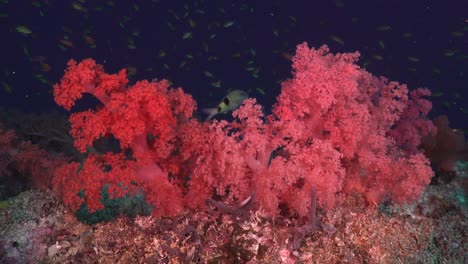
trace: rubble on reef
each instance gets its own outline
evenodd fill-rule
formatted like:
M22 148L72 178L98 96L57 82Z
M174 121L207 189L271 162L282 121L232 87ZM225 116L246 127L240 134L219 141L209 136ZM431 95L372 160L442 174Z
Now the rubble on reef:
M448 199L449 193L447 186L429 186L417 203L403 206L383 205L377 208L367 204L362 197L355 195L340 200L340 205L334 210L318 212L318 217L325 224L333 228L334 232L316 231L304 238L297 250L290 247L295 228L304 224L302 219L269 218L260 211L252 211L249 217L240 219L214 208L203 212L188 212L177 217L155 218L151 216L139 216L134 219L123 217L111 222L88 225L79 222L49 192L29 190L0 204L0 263L7 263L465 263L467 248L467 208L459 206L456 199Z

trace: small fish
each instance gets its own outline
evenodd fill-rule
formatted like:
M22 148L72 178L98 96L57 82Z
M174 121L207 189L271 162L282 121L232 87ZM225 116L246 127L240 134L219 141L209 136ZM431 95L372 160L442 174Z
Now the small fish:
M214 76L211 72L207 71L204 71L204 75L209 78L214 78Z
M74 45L72 41L65 39L61 39L60 42L61 43L66 46L69 47L73 47Z
M451 33L452 36L457 37L463 37L464 35L464 33L460 31L455 31Z
M372 56L375 60L381 61L384 60L384 57L380 55L376 54Z
M385 49L385 46L383 41L381 40L378 41L380 47L383 49Z
M213 82L211 84L212 86L217 88L221 87L221 80L217 80L219 81Z
M91 46L95 44L95 42L93 38L89 35L84 35L83 37L86 43L86 44Z
M339 37L334 35L331 35L330 38L334 41L341 45L344 45L344 41Z
M20 25L16 27L16 31L25 35L31 34L32 33L32 29L31 31L28 27Z
M136 67L132 66L127 66L126 69L127 75L128 77L132 77L136 75L138 71Z
M7 83L6 82L2 82L2 84L5 90L8 94L12 94L12 90L11 86Z
M259 94L264 95L265 95L265 90L264 92L263 88L258 87L257 89L256 87L256 90Z
M185 32L182 37L182 39L185 39L183 40L187 39L191 39L192 37L192 32Z
M75 10L83 12L87 12L87 9L81 5L81 4L77 2L73 2L72 5L72 6Z
M375 29L378 31L387 31L391 29L391 26L387 25L383 25L378 27Z
M162 58L166 56L167 54L164 50L160 49L162 50L159 50L158 55L159 58Z
M408 32L407 32L403 34L403 37L408 38L412 37L412 33Z
M178 65L179 69L183 68L187 63L186 59L185 61L184 59L179 65L179 67Z
M446 109L450 109L452 105L451 103L447 101L443 101L442 104Z
M211 120L214 116L220 113L224 114L230 111L233 111L237 109L241 105L244 100L248 98L248 94L244 91L240 90L234 90L230 92L229 92L221 101L216 108L206 108L201 110L205 113L208 114L206 121L207 121Z
M279 37L279 31L277 29L273 29L273 34L277 37Z
M194 21L191 19L189 19L188 22L191 28L194 28L196 25L195 21Z
M51 68L50 64L42 62L40 64L41 67L41 71L45 72L49 72L51 69Z
M335 1L335 6L338 8L344 8L345 4L344 6L344 1L342 0L335 0L334 3Z
M433 97L439 97L443 95L443 93L441 92L432 92L430 96Z
M224 23L223 27L227 28L228 27L232 27L230 26L234 25L234 21L228 21Z
M176 28L171 22L167 22L167 23L168 28L172 31L175 31L176 29Z
M295 56L291 53L287 52L282 52L281 55L284 59L289 60L290 60Z
M457 51L455 50L446 50L444 53L445 56L450 57L454 55Z

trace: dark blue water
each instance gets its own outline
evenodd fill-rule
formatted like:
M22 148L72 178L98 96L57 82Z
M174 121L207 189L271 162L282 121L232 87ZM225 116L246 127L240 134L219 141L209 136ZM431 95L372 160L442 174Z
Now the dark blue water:
M1 85L0 90L0 106L30 112L47 112L58 108L53 101L52 84L58 82L69 59L79 60L90 57L104 65L108 73L127 67L131 82L143 79L169 79L173 84L194 95L200 107L212 106L230 89L242 89L247 91L269 110L280 90L280 82L290 77L290 58L297 44L306 41L315 48L327 43L333 53L359 51L361 55L360 65L375 75L383 75L393 80L408 84L409 88L426 87L432 90L434 107L431 115L448 114L453 127L468 128L468 106L466 102L468 86L467 72L468 66L468 6L466 1L353 1L337 0L311 4L317 1L194 1L49 1L0 0L1 59L0 66Z

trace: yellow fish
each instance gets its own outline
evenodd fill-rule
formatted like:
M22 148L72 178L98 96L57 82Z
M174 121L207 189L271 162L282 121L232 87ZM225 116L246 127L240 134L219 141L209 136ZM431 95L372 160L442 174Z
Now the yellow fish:
M234 90L230 92L221 100L221 101L216 108L206 108L201 110L205 113L208 114L206 121L207 121L211 120L214 116L220 113L224 114L230 111L236 110L241 105L244 100L248 98L248 94L244 91L240 90Z

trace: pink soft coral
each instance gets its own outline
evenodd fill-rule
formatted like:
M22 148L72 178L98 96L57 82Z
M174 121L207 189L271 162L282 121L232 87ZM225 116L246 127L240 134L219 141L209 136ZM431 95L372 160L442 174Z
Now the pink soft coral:
M285 137L291 138L286 148L289 152L298 153L309 150L308 145L313 145L321 139L331 143L334 149L341 153L341 165L346 171L344 182L338 181L337 186L344 184L346 191L358 190L374 202L380 202L384 199L391 199L398 202L414 200L420 192L429 182L433 174L428 161L416 147L422 137L433 131L432 124L425 116L430 108L430 103L420 97L428 94L426 90L417 90L412 93L412 101L408 101L408 91L406 87L395 82L389 82L383 78L376 78L355 64L358 54L329 54L327 48L323 47L317 50L308 48L306 44L300 44L293 60L293 78L285 82L274 111L278 119L277 130ZM410 149L409 153L395 140L397 133L393 126L401 127L408 122L419 124L415 129L409 131L406 137L411 136ZM326 177L336 177L333 173ZM319 191L321 186L316 186Z

